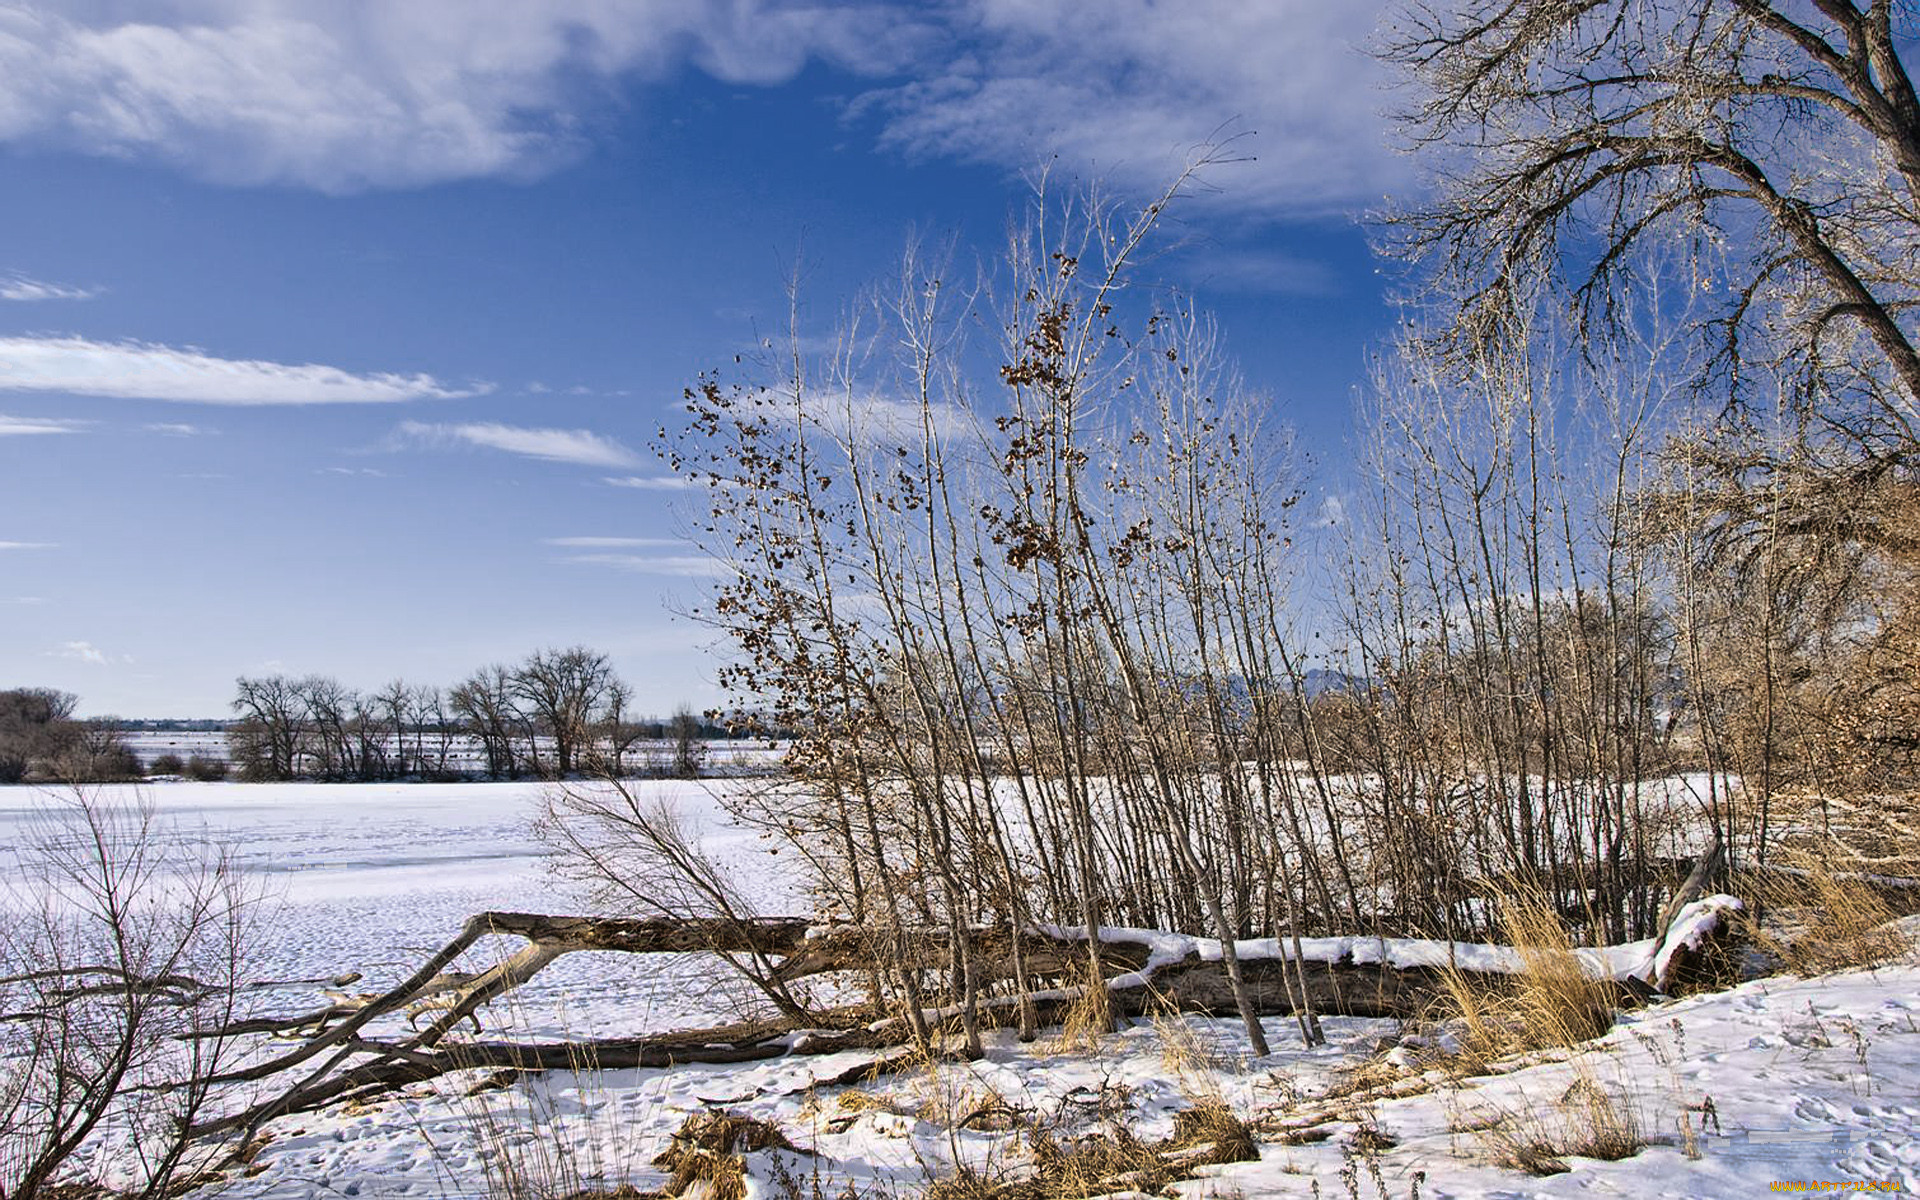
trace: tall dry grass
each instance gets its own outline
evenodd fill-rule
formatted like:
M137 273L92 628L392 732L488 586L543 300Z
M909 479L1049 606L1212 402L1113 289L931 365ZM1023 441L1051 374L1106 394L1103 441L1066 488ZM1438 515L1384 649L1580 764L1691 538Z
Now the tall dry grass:
M1795 848L1778 855L1768 869L1751 873L1745 887L1752 901L1747 931L1754 948L1776 961L1784 970L1803 976L1871 968L1914 959L1917 949L1911 936L1894 927L1901 911L1887 898L1891 887L1878 886L1863 872L1836 867L1836 854L1816 848ZM1913 906L1920 906L1920 888L1914 888Z
M1521 973L1496 980L1450 967L1443 971L1442 1019L1457 1024L1457 1060L1472 1074L1497 1059L1538 1050L1576 1047L1606 1033L1615 1022L1615 997L1611 982L1588 974L1565 924L1539 895L1517 894L1500 900L1500 920L1505 939L1521 958Z

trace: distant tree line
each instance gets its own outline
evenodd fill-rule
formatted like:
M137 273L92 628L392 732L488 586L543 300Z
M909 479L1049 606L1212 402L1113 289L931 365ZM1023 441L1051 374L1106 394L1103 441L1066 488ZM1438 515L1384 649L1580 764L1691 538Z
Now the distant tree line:
M630 709L632 692L602 653L579 646L536 651L516 665L487 665L450 688L394 681L367 693L321 675L240 677L232 706L237 717L227 730L232 762L243 778L254 781L444 779L469 777L558 779L581 775L644 773L688 777L698 775L705 755L704 738L723 734L684 707L667 720L637 719Z
M73 717L78 698L70 693L49 688L26 687L0 691L0 784L31 782L97 782L140 778L140 763L120 738L117 721L106 720L81 720Z

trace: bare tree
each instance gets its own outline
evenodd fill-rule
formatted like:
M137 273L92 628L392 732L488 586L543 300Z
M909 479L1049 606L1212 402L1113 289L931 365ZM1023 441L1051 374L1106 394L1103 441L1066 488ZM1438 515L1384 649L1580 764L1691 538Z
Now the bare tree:
M512 673L512 694L524 707L524 712L552 741L554 756L552 775L562 779L574 773L582 764L582 754L592 748L595 729L617 683L607 656L578 645L565 650L548 649L535 652Z
M309 761L299 773L312 773L328 779L365 779L377 777L381 756L377 726L365 697L330 677L314 675L301 679L294 685L309 740Z
M240 677L236 682L237 695L231 706L239 718L229 730L230 751L243 777L264 781L284 781L299 777L312 745L305 704L299 683L285 676L277 675L259 678Z
M1718 306L1701 325L1713 338L1700 383L1729 404L1770 366L1799 381L1793 396L1815 422L1850 446L1853 466L1908 459L1915 450L1920 378L1914 319L1920 284L1910 266L1920 247L1920 106L1903 52L1913 41L1912 9L1893 0L1692 0L1688 4L1623 0L1426 3L1403 4L1384 41L1383 55L1409 70L1414 90L1403 116L1411 140L1436 167L1434 201L1392 217L1390 242L1436 269L1461 309L1453 340L1463 346L1496 331L1537 277L1562 281L1590 332L1628 328L1649 259L1640 250L1672 251L1666 270Z
M518 778L520 757L516 752L515 744L524 723L517 707L511 671L497 664L483 668L455 686L448 695L449 707L467 733L480 741L486 757L488 774L495 778Z
M238 1052L227 1028L235 1021L255 903L228 859L217 849L194 844L160 825L150 807L118 807L79 789L43 812L21 848L22 877L4 909L5 935L0 942L0 1195L24 1198L57 1193L54 1185L86 1184L118 1196L173 1196L176 1183L210 1168L226 1147L194 1144L186 1134L214 1097L213 1080Z
M667 725L667 735L671 743L670 773L676 778L691 779L699 775L707 753L707 746L701 738L699 718L689 707L678 707Z

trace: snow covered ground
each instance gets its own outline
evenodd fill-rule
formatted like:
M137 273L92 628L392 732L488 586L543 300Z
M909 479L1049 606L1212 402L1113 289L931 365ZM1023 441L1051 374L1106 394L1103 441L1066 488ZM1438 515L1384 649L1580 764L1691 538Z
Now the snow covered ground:
M1176 1188L1183 1196L1357 1196L1385 1200L1418 1196L1747 1196L1781 1183L1884 1183L1920 1190L1920 968L1909 965L1811 980L1777 978L1633 1012L1580 1063L1516 1064L1508 1074L1389 1099L1354 1090L1352 1069L1379 1054L1399 1033L1393 1021L1332 1019L1328 1045L1308 1050L1288 1018L1267 1021L1273 1054L1252 1060L1236 1022L1192 1019L1160 1029L1143 1022L1108 1038L1096 1052L1066 1054L996 1036L984 1061L895 1074L857 1088L813 1088L870 1054L654 1070L564 1073L473 1097L460 1077L409 1088L372 1104L277 1120L250 1176L235 1180L223 1195L274 1200L340 1195L454 1197L486 1195L486 1159L506 1154L586 1178L604 1167L649 1188L665 1177L646 1165L690 1113L717 1106L771 1120L815 1156L766 1152L749 1158L756 1195L782 1194L769 1182L781 1169L832 1197L850 1182L864 1195L910 1195L957 1158L993 1172L1021 1170L1020 1139L1006 1132L951 1131L949 1118L994 1098L1091 1130L1120 1118L1144 1138L1171 1133L1174 1112L1216 1092L1277 1139L1263 1144L1261 1162L1214 1168ZM541 805L540 784L266 785L163 783L145 791L180 826L233 842L247 871L274 894L257 974L288 982L365 971L367 989L396 981L481 909L579 911L527 827ZM710 964L694 956L577 955L557 962L520 996L488 1013L489 1036L635 1033L724 1019L733 1001ZM1596 1091L1633 1120L1648 1146L1621 1162L1568 1158L1568 1172L1540 1178L1493 1164L1504 1130L1543 1132ZM704 787L665 782L640 785L673 799L705 833L709 849L750 881L765 912L800 912L800 898L756 836L732 826ZM0 881L7 878L23 824L43 795L0 788ZM320 1002L310 981L267 993L286 1011ZM1181 1062L1163 1054L1166 1033L1189 1045ZM467 967L499 948L482 946Z

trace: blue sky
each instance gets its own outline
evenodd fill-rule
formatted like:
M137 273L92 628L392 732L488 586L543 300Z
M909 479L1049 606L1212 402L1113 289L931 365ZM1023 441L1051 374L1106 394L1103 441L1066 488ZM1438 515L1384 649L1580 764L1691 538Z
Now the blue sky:
M1253 161L1223 167L1179 214L1181 247L1151 267L1219 316L1230 352L1326 471L1338 473L1353 390L1390 319L1359 216L1409 187L1409 163L1389 150L1380 72L1360 51L1379 15L1371 3L974 0L908 6L673 0L69 0L0 6L0 686L49 685L79 693L83 712L144 716L222 715L237 674L320 672L368 688L394 678L440 683L543 646L583 643L609 652L648 710L716 700L708 635L671 614L701 586L646 442L690 381L785 321L784 274L801 262L806 320L824 334L859 285L885 275L915 228L991 253L1037 162L1144 197L1197 142L1228 121Z

